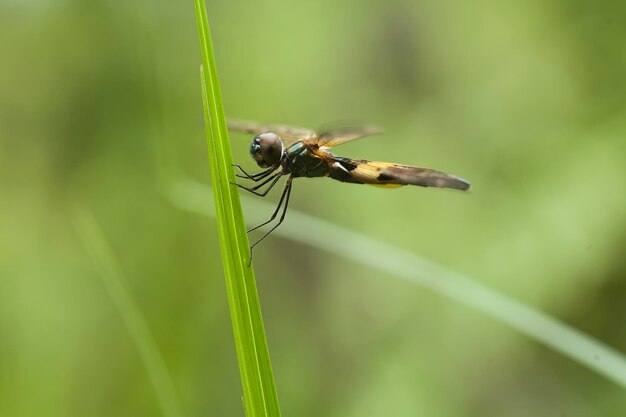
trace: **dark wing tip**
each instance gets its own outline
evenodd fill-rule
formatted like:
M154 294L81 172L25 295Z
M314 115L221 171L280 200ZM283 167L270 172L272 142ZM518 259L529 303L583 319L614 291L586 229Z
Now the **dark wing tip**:
M471 186L469 182L459 177L453 175L441 173L437 173L437 174L429 176L425 178L419 179L411 183L416 185L420 185L428 187L445 188L454 189L462 191L466 191L470 189Z
M247 129L248 129L250 125L251 124L245 121L228 118L226 120L228 130L236 132L247 133Z
M470 190L470 183L464 179L460 177L431 169L399 165L394 166L383 169L382 173L390 176L394 178L400 183L410 184L427 187L447 188L465 191Z
M450 179L445 186L445 187L449 188L458 189L456 190L466 191L470 190L471 186L471 184L467 181L462 178L454 176L449 176L451 177Z
M260 128L259 124L252 121L245 120L241 119L235 119L226 117L227 125L228 130L236 132L245 133L255 133Z

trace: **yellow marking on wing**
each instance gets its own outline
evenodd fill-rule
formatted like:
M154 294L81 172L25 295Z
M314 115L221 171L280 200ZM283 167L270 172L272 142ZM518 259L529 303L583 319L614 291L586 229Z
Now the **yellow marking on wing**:
M348 127L322 132L319 133L318 137L314 141L318 146L328 148L338 146L344 143L362 138L368 136L379 135L383 133L381 129L371 126L359 126L355 127Z
M393 165L388 163L373 161L359 161L357 168L350 172L351 176L361 182L366 184L377 185L388 185L387 181L380 181L378 178L382 170Z
M263 124L252 121L232 119L227 119L228 129L231 131L256 135L268 132L272 132L277 134L285 144L290 144L298 141L315 142L317 139L317 134L312 130L304 128L286 125L274 124Z
M466 191L471 185L463 179L453 175L431 169L376 161L354 161L356 168L350 172L351 176L362 183L378 185L415 185L427 187L450 188Z
M385 188L398 188L403 186L406 184L392 184L386 183L388 184L366 184L368 185L376 187Z

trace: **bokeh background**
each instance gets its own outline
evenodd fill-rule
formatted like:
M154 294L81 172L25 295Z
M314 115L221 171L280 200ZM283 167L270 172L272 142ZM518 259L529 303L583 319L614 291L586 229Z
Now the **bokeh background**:
M523 2L393 1L294 2L283 0L244 2L218 0L207 3L226 111L229 116L313 127L340 120L363 121L385 127L386 136L350 143L336 150L339 155L427 166L463 175L474 183L471 194L411 187L391 190L337 183L326 179L296 181L290 207L427 257L557 318L626 353L626 215L626 2L533 0ZM209 182L198 69L200 56L193 3L164 1L1 0L0 13L0 416L149 416L162 411L129 333L72 224L76 205L92 211L111 246L139 308L149 324L188 416L243 416L240 384L214 220L175 208L167 189L181 178ZM430 291L275 235L257 248L255 267L281 407L284 416L625 416L626 394L618 385L484 315ZM249 136L232 134L234 158L252 169L248 154Z

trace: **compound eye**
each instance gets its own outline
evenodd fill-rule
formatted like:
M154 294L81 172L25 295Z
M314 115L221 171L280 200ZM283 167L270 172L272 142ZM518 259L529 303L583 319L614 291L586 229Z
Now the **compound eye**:
M250 154L260 167L265 168L277 165L279 163L282 156L283 148L282 142L277 134L270 132L266 132L254 138L250 148Z

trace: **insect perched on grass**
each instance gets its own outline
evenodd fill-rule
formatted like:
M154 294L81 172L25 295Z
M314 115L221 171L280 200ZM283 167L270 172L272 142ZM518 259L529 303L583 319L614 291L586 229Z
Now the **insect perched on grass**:
M333 155L328 149L356 139L382 133L379 129L368 127L344 128L317 133L308 129L282 125L264 125L248 121L228 120L228 130L255 135L250 148L250 154L260 167L266 169L258 173L249 174L238 165L234 165L243 173L237 177L251 180L260 184L250 187L239 184L235 185L259 196L265 196L276 184L283 175L288 177L277 207L269 220L249 230L250 232L268 224L274 220L282 207L282 211L279 221L273 227L251 246L251 250L283 222L287 210L293 179L297 177L328 177L342 182L373 185L385 187L399 187L405 185L414 185L426 187L449 188L466 191L471 185L462 178L435 170L392 163L352 159Z

